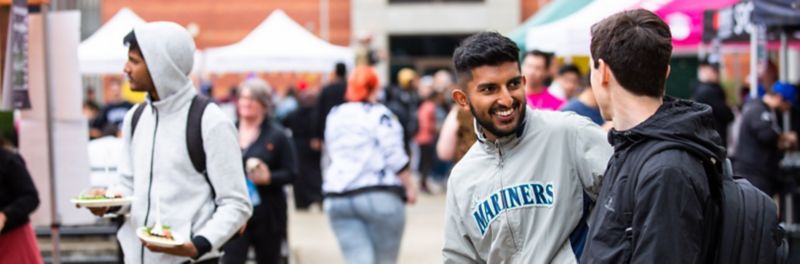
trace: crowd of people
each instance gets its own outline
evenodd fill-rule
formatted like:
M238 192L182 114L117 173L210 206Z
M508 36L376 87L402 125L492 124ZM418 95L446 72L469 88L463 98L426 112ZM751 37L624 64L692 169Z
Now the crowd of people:
M234 98L216 102L234 107L233 118L196 89L189 77L195 45L184 28L171 22L154 22L135 27L124 39L129 48L125 72L132 91L147 93L146 102L134 105L121 98L121 82L111 81L105 107L87 100L83 109L90 121L92 184L91 194L137 196L130 206L91 208L93 215L127 214L117 234L126 263L246 263L251 247L258 263L283 263L287 260L289 199L285 187L291 186L296 210L309 210L317 206L325 212L347 263L396 263L406 221L406 205L414 204L419 194L446 192L444 259L446 263L511 263L706 262L715 257L713 227L720 222L716 186L705 165L731 159L734 175L744 177L771 198L788 191L779 165L786 151L797 149L800 121L783 130L782 113L799 113L796 88L776 79L776 66L767 60L759 69L758 98L743 97L740 107L730 107L728 96L720 83L720 62L708 59L701 62L691 101L664 95L672 51L670 28L653 12L632 9L608 17L592 27L591 58L588 77L575 64L556 64L553 54L536 50L522 53L510 39L494 32L480 32L465 39L453 52L454 73L443 69L424 76L409 67L397 71L395 83L381 84L372 59L361 59L353 69L337 63L333 76L321 89L308 89L303 82L280 94L267 81L251 75L235 88ZM0 252L7 254L9 240L21 241L14 256L24 261L35 248L27 216L38 204L38 198L20 157L0 138L0 187ZM165 247L138 240L135 229L165 222L185 243L176 247Z

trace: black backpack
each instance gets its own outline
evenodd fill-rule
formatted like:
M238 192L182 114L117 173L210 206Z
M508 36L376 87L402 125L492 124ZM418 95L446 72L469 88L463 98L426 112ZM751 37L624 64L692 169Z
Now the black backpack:
M211 184L206 171L206 156L203 144L202 131L202 117L207 105L211 103L208 98L197 94L192 100L188 114L186 130L186 145L192 164L197 172L203 174L205 180L211 188L212 199L216 200L216 194L214 188ZM145 107L145 103L141 103L136 105L131 121L131 139L133 138L138 122Z
M771 197L761 191L744 178L734 177L730 160L718 161L712 157L708 157L684 146L677 144L668 144L648 151L649 154L641 155L635 163L638 167L636 171L640 171L648 159L657 153L672 149L679 149L689 153L702 162L708 179L712 197L719 210L707 210L705 217L711 217L716 218L716 225L708 229L710 240L705 242L705 248L709 249L706 256L706 263L786 263L788 255L788 243L785 237L785 232L779 224L777 208ZM627 226L632 227L632 212L634 198L630 198L625 211ZM628 193L633 195L639 177L635 177L628 182ZM632 239L630 232L627 239Z

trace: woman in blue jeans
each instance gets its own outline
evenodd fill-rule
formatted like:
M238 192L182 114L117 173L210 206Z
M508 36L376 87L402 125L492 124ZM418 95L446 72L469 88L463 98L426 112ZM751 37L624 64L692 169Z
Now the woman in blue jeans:
M414 203L416 195L410 176L408 156L404 149L403 128L389 109L377 102L377 95L379 90L378 79L373 69L366 66L360 66L354 70L350 78L345 98L347 102L332 109L327 117L325 132L325 146L331 159L330 166L325 169L323 189L326 195L324 207L346 260L349 264L396 263L405 222L405 203Z

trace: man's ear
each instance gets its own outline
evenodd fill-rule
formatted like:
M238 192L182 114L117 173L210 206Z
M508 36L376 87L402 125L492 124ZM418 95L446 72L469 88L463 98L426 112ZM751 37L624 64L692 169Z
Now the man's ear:
M665 80L667 78L668 78L671 72L671 67L669 64L666 72Z
M452 97L457 104L464 110L469 110L469 106L467 101L467 97L466 93L462 89L464 88L456 88L458 89L453 89L452 93Z
M601 81L600 79L601 87L602 88L603 88L607 87L611 80L612 74L609 67L608 66L603 59L598 59L598 69L600 73Z

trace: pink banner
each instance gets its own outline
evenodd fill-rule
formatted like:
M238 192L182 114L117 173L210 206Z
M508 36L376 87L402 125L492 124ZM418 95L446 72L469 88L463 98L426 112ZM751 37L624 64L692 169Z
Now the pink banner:
M703 33L703 19L705 10L715 10L733 5L739 0L674 0L658 9L654 12L658 15L670 26L673 38L673 46L678 47L692 47L701 44Z

